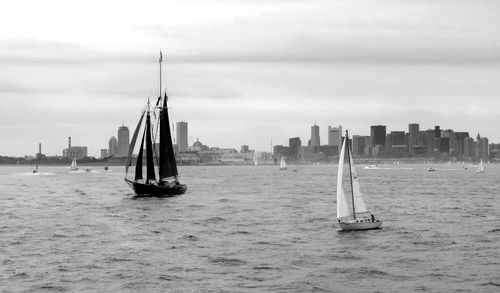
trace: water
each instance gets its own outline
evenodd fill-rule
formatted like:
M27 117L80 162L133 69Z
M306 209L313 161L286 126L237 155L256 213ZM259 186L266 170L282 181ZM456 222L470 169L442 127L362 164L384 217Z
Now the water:
M181 181L188 184L188 194L168 199L130 199L131 191L124 182L122 168L112 167L110 172L70 173L67 167L40 167L41 174L33 175L30 167L1 166L0 172L0 292L54 292L77 291L114 292L455 292L499 292L500 284L498 271L500 263L500 205L498 197L500 186L500 166L488 165L486 173L477 175L471 167L466 171L452 165L434 165L436 172L428 172L425 165L397 166L402 169L358 170L362 187L377 218L384 219L383 229L357 232L338 232L335 223L335 201L336 165L290 166L288 171L278 171L278 166L212 167L180 167Z

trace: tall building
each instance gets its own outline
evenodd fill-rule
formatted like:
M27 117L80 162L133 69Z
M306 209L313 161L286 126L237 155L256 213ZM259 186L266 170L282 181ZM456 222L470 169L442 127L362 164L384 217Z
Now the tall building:
M124 126L120 126L118 129L118 154L121 156L126 156L128 155L129 143L129 131L128 127Z
M294 159L298 158L299 150L301 146L301 141L299 137L294 137L289 139L289 154L290 158Z
M489 143L488 138L484 137L480 137L479 133L478 133L476 141L476 149L477 147L476 156L476 160L481 160L481 159L486 162L489 160Z
M100 153L101 151L101 159L103 159L107 157L107 149L101 149Z
M356 157L362 156L364 155L365 143L365 137L358 135L353 135L352 138L352 146L353 156Z
M380 145L385 148L386 136L386 126L384 125L374 125L376 126L371 126L371 145L373 146Z
M391 131L390 135L390 139L389 139L391 146L396 145L405 145L405 132L403 131Z
M188 123L183 121L176 123L176 138L177 142L178 152L187 152L188 148Z
M115 136L113 136L109 139L108 146L108 156L118 156L119 154L118 142Z
M339 128L328 126L328 145L331 146L336 146L340 148L342 143L342 126L337 127Z
M409 124L409 130L408 135L409 133L408 148L409 154L414 155L415 153L415 146L419 145L420 144L419 139L420 141L419 136L420 131L419 128L419 124L413 123L415 124Z
M466 138L470 137L468 132L455 132L456 146L456 157L462 160L465 156L465 148Z
M315 147L319 147L320 145L320 141L319 128L320 127L315 124L316 125L311 126L311 142L310 146L313 148Z

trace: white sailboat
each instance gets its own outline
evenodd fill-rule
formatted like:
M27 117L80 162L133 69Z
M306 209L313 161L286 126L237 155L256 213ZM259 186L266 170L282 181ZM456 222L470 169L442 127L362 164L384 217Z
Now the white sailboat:
M477 173L484 173L485 171L484 165L482 160L481 158L480 162L477 167L476 170Z
M72 162L70 166L70 170L73 171L79 170L78 169L76 159L77 158L73 158Z
M284 157L281 157L280 165L279 170L287 170L286 162Z
M346 136L341 149L338 167L337 186L337 219L342 231L376 229L382 225L382 221L375 219L374 215L370 213L364 200L355 166L353 164L351 148L349 142L348 132L346 130ZM346 150L349 171L344 178L344 158L346 155ZM344 179L348 178L348 184L347 184L350 190L346 193L344 189Z

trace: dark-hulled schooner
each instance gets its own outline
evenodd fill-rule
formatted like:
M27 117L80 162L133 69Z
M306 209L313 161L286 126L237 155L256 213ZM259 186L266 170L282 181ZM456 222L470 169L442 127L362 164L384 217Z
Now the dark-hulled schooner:
M179 183L177 167L174 152L171 135L167 103L168 98L166 92L166 90L162 98L161 76L162 55L160 51L160 57L159 61L160 67L160 95L155 105L150 104L149 99L146 106L143 110L139 121L132 138L128 154L125 175L125 181L134 191L137 197L168 197L178 195L185 193L187 186ZM143 131L135 168L135 175L133 181L127 178L129 168L132 164L132 155L141 127ZM146 177L143 176L143 164L144 154L145 156ZM153 147L154 143L159 136L159 148ZM155 162L158 167L158 179L156 179ZM143 121L146 115L145 125L142 127Z

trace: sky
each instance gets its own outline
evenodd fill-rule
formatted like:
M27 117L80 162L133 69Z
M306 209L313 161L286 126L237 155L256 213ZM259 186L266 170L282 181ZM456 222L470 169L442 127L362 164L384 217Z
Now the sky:
M489 137L490 142L500 142L500 131L497 126L500 109L500 2L494 0L454 1L434 0L302 0L98 1L21 1L0 3L0 155L18 156L33 155L38 151L38 142L42 143L42 153L61 156L70 135L73 145L88 146L88 155L99 157L101 148L107 148L109 138L117 135L117 128L124 124L133 131L148 98L155 99L158 94L158 52L163 51L163 82L169 95L171 121L187 121L189 125L189 144L198 139L206 145L238 149L243 144L260 151L271 151L271 143L287 145L290 137L300 136L304 146L310 137L310 126L320 125L321 144L327 144L327 127L341 125L352 134L369 135L371 125L387 125L387 131L408 130L409 123L418 123L423 130L439 125L443 128Z

